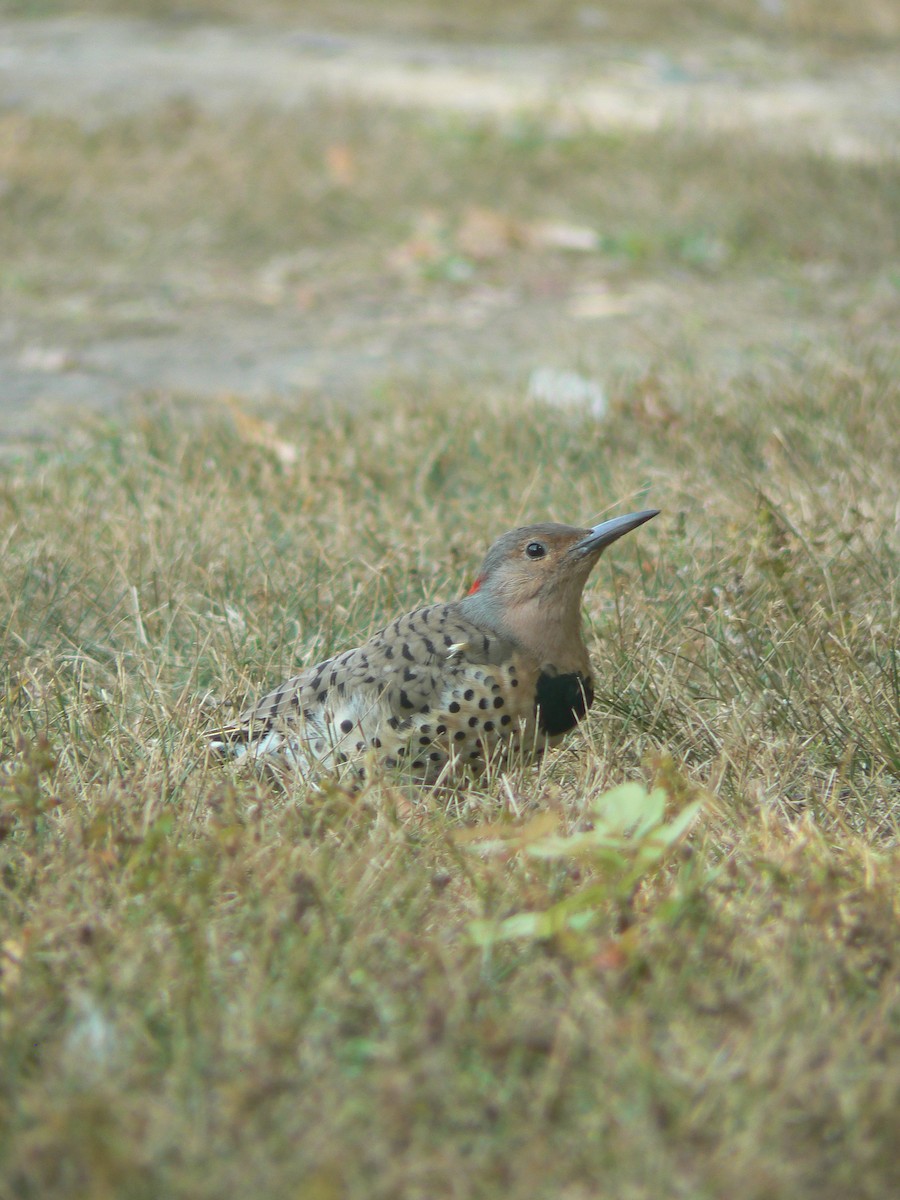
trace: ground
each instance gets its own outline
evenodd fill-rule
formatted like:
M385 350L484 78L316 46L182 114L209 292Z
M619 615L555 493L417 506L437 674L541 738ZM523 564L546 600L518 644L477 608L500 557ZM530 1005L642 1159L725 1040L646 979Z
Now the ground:
M521 19L516 43L497 41L502 32L461 15L455 40L435 40L441 22L404 12L370 5L366 20L352 7L331 11L331 24L294 20L290 9L250 26L200 20L222 12L184 11L175 23L117 14L67 14L3 22L0 67L7 159L2 181L12 226L7 226L0 347L3 440L31 438L76 412L109 411L143 391L211 397L359 399L397 376L502 380L523 391L534 370L580 368L599 377L651 369L667 355L694 355L723 375L821 347L847 318L886 330L894 284L867 278L864 295L846 288L828 247L816 248L790 281L765 262L733 279L734 247L698 215L679 231L625 229L611 263L589 198L542 187L535 196L483 188L477 178L411 180L409 161L396 184L383 178L389 164L364 161L380 111L382 143L413 113L430 138L461 137L480 122L515 138L559 141L591 130L672 138L721 134L788 163L792 150L867 165L893 150L898 118L898 54L888 11L823 46L776 22L751 32L738 26L650 27L629 38L618 13L585 7L543 39L542 11ZM198 164L185 161L214 128L238 175L261 169L247 145L224 147L221 122L250 123L255 112L270 154L285 154L285 170L316 171L335 208L351 209L356 191L369 201L366 211L338 213L329 233L295 218L279 237L279 209L269 231L216 229L218 213L170 194L190 186ZM570 226L577 211L570 261L516 271L517 224L540 218ZM21 196L9 158L26 136L62 140L61 178L43 178ZM373 224L364 255L357 252L366 230L350 229L351 247L338 263L317 244L367 220ZM169 158L158 181L160 123L185 130L181 161ZM126 160L89 150L112 128L134 144ZM683 242L667 249L688 271L660 270L653 238ZM333 144L308 126L308 116L324 104ZM287 131L307 144L300 159L272 143ZM74 119L87 142L79 148L57 123ZM422 271L453 284L422 295ZM707 163L693 187L720 186ZM688 183L672 204L695 208ZM243 204L252 206L251 184L243 179ZM798 285L815 300L798 306ZM35 228L37 245L16 233ZM291 181L269 179L284 194Z
M895 1121L900 1101L900 742L897 329L900 324L899 14L884 0L709 0L579 3L371 0L241 3L13 0L0 31L0 1197L484 1197L882 1200L899 1192ZM356 643L399 612L467 589L490 539L524 520L578 522L652 506L661 516L609 549L583 598L597 696L586 723L547 759L429 793L399 774L308 782L211 760L203 732L299 668Z

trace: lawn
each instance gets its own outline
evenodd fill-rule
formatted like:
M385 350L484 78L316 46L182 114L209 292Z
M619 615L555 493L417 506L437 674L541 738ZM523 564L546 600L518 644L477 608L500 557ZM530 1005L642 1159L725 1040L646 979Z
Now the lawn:
M537 305L602 282L616 296L656 287L672 306L621 335L641 351L603 379L606 413L553 405L498 368L468 379L464 328L454 372L386 372L353 404L323 395L203 398L144 390L124 413L67 423L51 440L0 459L0 1197L300 1197L307 1200L479 1197L645 1200L883 1200L900 1192L896 1137L900 1095L900 550L897 502L900 418L896 365L900 172L895 162L846 163L702 134L627 136L376 111L323 100L312 122L258 109L231 120L179 105L86 128L72 120L3 113L0 299L24 321L78 338L122 320L122 297L163 296L173 321L216 299L224 314L290 303L323 323L360 305L448 310L479 289L521 297L520 347ZM462 593L494 536L529 519L586 522L652 505L662 516L609 549L584 596L598 695L585 725L545 761L432 794L388 773L358 789L332 778L316 786L210 760L202 731L301 666L356 643L402 610ZM665 822L694 819L658 856L634 833L613 854L584 848L584 833L603 829L603 796L625 782L666 793ZM542 220L598 231L591 253L578 255L532 233ZM598 373L603 359L582 325L576 366ZM286 262L274 299L260 291L263 266ZM722 369L721 341L734 335L742 353Z

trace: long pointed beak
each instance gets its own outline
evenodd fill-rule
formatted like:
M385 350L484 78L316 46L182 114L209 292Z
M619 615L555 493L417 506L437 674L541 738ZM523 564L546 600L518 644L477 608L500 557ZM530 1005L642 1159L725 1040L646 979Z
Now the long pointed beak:
M625 534L638 527L658 515L660 510L652 509L617 517L593 527L587 535L572 547L570 553L578 557L598 553Z

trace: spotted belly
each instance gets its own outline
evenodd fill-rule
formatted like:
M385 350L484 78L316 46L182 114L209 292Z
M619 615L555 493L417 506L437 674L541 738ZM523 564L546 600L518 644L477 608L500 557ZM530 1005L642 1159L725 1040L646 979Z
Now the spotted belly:
M589 679L582 675L558 675L513 661L497 665L462 663L454 670L443 669L439 683L426 698L420 694L412 711L394 703L387 692L378 697L328 695L323 705L270 718L264 735L254 742L254 756L273 752L304 775L364 770L374 760L387 769L397 769L427 783L452 777L462 771L480 774L491 763L534 758L559 742L584 714L593 697Z

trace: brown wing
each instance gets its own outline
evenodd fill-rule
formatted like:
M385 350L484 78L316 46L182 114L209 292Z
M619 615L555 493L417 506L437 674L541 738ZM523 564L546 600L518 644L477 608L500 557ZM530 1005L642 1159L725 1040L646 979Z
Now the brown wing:
M356 750L363 744L378 746L387 728L397 733L407 728L443 694L449 677L465 664L501 663L513 653L510 643L485 632L461 615L456 602L421 608L396 619L361 646L342 653L304 670L261 698L230 725L211 732L215 744L236 746L257 742L276 729L281 733L294 731L319 754L316 739L325 739L333 747L335 734L346 735Z

